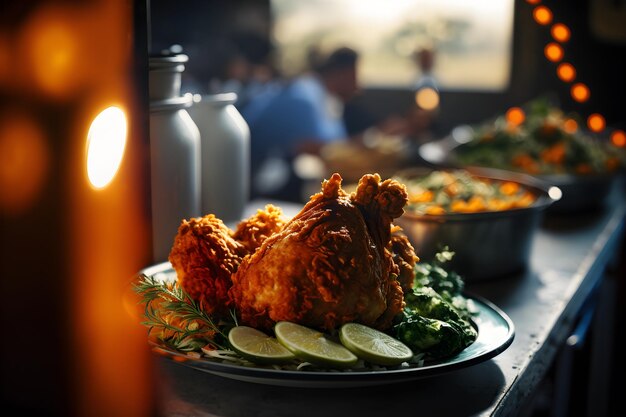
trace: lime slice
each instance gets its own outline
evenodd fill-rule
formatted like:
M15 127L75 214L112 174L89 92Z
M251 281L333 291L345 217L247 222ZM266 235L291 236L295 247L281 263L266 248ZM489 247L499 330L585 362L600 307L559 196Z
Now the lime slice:
M228 339L232 348L243 357L253 362L260 364L274 364L285 363L294 360L295 356L275 339L256 329L245 326L238 326L231 329L228 335Z
M360 324L354 323L347 323L341 327L339 333L340 339L343 345L359 357L370 363L379 365L392 366L400 364L411 359L414 355L410 348L398 340L382 332Z
M328 339L323 333L291 322L282 321L275 324L274 328L277 340L299 358L320 366L343 367L349 367L353 365L358 361L358 357L343 346Z

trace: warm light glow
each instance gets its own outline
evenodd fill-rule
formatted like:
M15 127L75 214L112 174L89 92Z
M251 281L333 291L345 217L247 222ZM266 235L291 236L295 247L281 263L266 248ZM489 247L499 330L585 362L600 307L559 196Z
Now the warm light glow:
M102 188L109 184L117 172L122 160L126 143L127 129L126 117L124 113L121 109L112 106L102 111L93 121L88 133L87 170L89 180L95 188Z
M512 107L505 113L505 117L507 121L510 125L517 126L521 125L524 122L525 118L525 114L524 112L521 108L517 107Z
M542 1L540 0L526 0L527 3L535 5L540 3Z
M565 120L563 126L564 131L571 134L575 133L578 129L578 124L575 120L570 118Z
M583 102L587 101L590 97L590 91L588 87L584 84L582 83L575 83L571 88L571 94L573 99L578 102Z
M547 25L551 23L552 21L553 15L550 9L545 6L537 6L533 11L533 16L536 22L542 25Z
M45 182L48 172L50 156L48 146L44 132L32 119L24 115L11 114L4 117L0 120L0 213L6 213L10 215L16 215L31 207L36 201Z
M439 105L440 100L439 94L435 89L428 87L420 89L416 92L415 97L416 104L421 108L425 110L432 110L436 109Z
M597 133L603 131L606 125L606 124L605 120L603 116L597 113L593 113L595 114L592 114L588 117L587 122L588 128L592 131Z
M575 79L576 75L576 71L572 64L566 63L561 63L557 68L557 74L559 78L560 79L565 82L571 82Z
M626 147L626 134L623 130L617 130L612 133L610 137L611 141L615 146L620 147Z
M79 33L77 26L76 16L66 10L53 8L45 8L33 14L24 26L19 39L19 48L24 60L21 64L25 66L25 74L31 78L30 83L45 93L57 96L65 96L75 91L83 79L82 70L85 66L83 52L83 42L84 36Z
M545 47L544 51L546 58L552 62L557 62L563 59L564 53L562 48L559 44L555 43L550 43Z
M571 33L568 27L565 25L561 23L557 23L552 26L551 30L551 34L553 38L557 41L562 42L566 42L570 39Z

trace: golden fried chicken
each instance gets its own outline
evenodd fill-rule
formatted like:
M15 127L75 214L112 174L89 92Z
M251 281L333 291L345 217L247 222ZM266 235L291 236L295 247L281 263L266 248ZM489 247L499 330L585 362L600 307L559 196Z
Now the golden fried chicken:
M230 295L240 314L241 322L259 328L270 328L275 321L286 320L321 329L332 330L344 323L353 321L383 329L389 327L394 316L403 310L403 290L395 278L401 270L392 260L391 247L391 221L403 213L403 208L407 201L406 188L392 179L382 182L378 175L367 175L360 179L356 192L350 195L341 189L341 175L335 174L328 180L323 182L321 192L313 196L301 211L278 232L269 237L251 256L245 258L234 275Z
M256 214L245 220L239 223L233 236L233 238L245 246L249 253L253 253L263 242L267 238L282 229L287 220L282 215L282 210L278 207L268 204L264 210L258 210Z
M416 255L413 247L405 235L399 234L401 228L397 227L393 232L391 238L391 249L394 263L398 266L399 272L397 278L404 292L407 291L413 287L414 279L414 269L416 262L420 260Z
M179 283L184 290L195 300L202 303L203 309L209 313L227 314L230 305L228 291L232 284L231 276L238 268L244 256L248 253L246 247L232 238L230 229L216 216L210 214L203 217L183 221L179 228L169 255L169 260L176 271Z
M228 293L232 283L231 276L236 271L244 256L253 252L271 235L281 229L285 222L280 208L268 204L264 210L258 210L256 214L240 223L234 233L218 218L213 213L203 217L183 221L180 226L168 258L176 272L180 285L194 300L201 302L204 310L211 314L226 315L231 304Z

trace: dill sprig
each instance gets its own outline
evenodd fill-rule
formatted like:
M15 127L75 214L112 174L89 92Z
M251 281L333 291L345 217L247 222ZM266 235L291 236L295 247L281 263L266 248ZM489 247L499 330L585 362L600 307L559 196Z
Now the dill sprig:
M219 341L228 339L220 325L202 308L202 303L191 298L176 281L161 281L142 273L134 286L134 291L141 296L141 303L145 305L144 315L146 320L141 323L148 327L148 335L156 331L160 332L157 337L167 345L181 351L198 351L207 344L217 349L229 349ZM231 317L236 318L235 313L231 311Z

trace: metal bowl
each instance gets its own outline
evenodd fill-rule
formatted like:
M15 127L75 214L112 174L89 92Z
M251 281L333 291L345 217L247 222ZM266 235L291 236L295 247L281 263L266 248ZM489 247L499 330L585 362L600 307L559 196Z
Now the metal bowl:
M602 207L606 202L619 174L591 174L587 175L565 174L537 174L532 176L547 184L558 187L562 192L562 198L549 208L549 212L559 214L584 212ZM439 140L425 143L419 149L420 156L431 165L442 167L457 167L467 169L472 167L461 166L455 158L455 149L472 139L468 131L469 127L459 126L451 135Z
M541 222L544 211L560 198L560 190L530 176L492 169L474 168L468 169L474 176L485 179L515 182L526 188L538 197L530 207L499 211L468 213L450 213L439 215L419 215L408 211L394 222L402 229L415 248L419 258L430 261L443 246L448 246L455 254L449 268L461 274L467 282L491 279L515 273L527 267L534 234ZM397 175L402 178L410 178L411 173L404 172Z

